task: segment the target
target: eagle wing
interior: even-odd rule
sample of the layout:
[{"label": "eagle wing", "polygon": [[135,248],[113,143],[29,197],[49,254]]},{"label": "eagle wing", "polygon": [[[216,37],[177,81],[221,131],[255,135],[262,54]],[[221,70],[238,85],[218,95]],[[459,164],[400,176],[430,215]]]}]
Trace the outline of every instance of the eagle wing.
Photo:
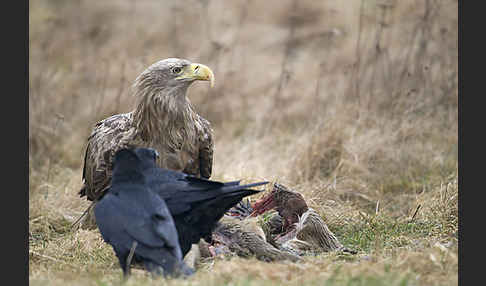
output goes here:
[{"label": "eagle wing", "polygon": [[96,200],[101,197],[105,189],[109,187],[111,182],[112,162],[115,153],[120,149],[129,147],[134,129],[132,127],[132,113],[117,114],[109,117],[96,123],[88,140],[85,154],[83,172],[83,186],[79,192],[80,197],[87,196],[88,200]]},{"label": "eagle wing", "polygon": [[199,164],[200,176],[204,178],[209,178],[211,177],[213,161],[213,131],[209,122],[205,119],[199,116],[201,122],[202,128],[203,133],[200,140],[199,160]]}]

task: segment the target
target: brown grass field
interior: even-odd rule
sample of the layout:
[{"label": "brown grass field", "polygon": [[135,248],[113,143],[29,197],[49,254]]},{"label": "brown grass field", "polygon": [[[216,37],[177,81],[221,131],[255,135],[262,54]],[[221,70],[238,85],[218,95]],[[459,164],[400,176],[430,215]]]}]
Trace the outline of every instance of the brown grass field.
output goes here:
[{"label": "brown grass field", "polygon": [[29,281],[31,285],[120,285],[122,273],[111,246],[104,243],[98,231],[71,230],[70,225],[90,203],[76,195],[81,185],[83,157],[87,138],[95,122],[113,114],[130,111],[135,103],[130,88],[137,75],[154,62],[169,57],[180,57],[208,65],[215,72],[216,84],[212,90],[206,82],[197,82],[189,89],[189,97],[199,113],[212,123],[215,134],[215,154],[212,180],[279,181],[302,193],[310,206],[319,212],[331,230],[345,246],[358,250],[357,256],[331,253],[305,258],[303,263],[268,263],[235,257],[202,263],[195,275],[187,279],[156,279],[137,271],[124,284],[133,285],[458,285],[458,0],[380,0],[236,0],[131,1],[125,0],[39,0],[29,2]]}]

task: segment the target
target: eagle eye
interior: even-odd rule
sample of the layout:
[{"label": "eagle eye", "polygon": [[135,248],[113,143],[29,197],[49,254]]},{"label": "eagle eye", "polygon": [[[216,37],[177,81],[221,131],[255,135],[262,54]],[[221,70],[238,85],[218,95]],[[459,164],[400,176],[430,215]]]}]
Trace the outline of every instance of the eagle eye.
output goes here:
[{"label": "eagle eye", "polygon": [[171,69],[172,73],[177,74],[181,73],[182,69],[179,67],[174,67]]}]

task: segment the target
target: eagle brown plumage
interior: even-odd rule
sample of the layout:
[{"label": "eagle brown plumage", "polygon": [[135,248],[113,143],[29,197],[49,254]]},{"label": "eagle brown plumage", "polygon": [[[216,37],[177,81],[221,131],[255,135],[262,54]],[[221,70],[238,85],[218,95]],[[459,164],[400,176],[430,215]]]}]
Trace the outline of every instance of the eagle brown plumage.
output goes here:
[{"label": "eagle brown plumage", "polygon": [[157,166],[183,172],[200,177],[207,178],[211,177],[213,158],[213,131],[209,122],[196,112],[186,95],[188,87],[196,80],[210,81],[212,87],[214,83],[214,76],[210,68],[202,64],[194,63],[184,59],[170,58],[154,63],[139,75],[133,84],[134,94],[137,98],[136,108],[128,113],[114,115],[96,123],[88,139],[84,160],[83,175],[83,186],[79,192],[80,198],[85,196],[93,203],[85,213],[84,224],[89,228],[95,226],[91,210],[95,202],[101,198],[111,182],[112,162],[115,153],[122,148],[145,147],[156,149],[159,154]]}]

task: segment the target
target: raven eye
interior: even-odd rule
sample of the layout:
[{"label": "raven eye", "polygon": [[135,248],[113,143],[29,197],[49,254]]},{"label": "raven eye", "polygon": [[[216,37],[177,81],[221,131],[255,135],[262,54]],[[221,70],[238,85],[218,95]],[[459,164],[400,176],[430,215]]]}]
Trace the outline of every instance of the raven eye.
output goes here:
[{"label": "raven eye", "polygon": [[183,70],[179,67],[174,67],[171,69],[172,73],[177,74],[178,74]]},{"label": "raven eye", "polygon": [[165,217],[158,214],[154,214],[153,217],[154,220],[164,221],[166,219]]}]

